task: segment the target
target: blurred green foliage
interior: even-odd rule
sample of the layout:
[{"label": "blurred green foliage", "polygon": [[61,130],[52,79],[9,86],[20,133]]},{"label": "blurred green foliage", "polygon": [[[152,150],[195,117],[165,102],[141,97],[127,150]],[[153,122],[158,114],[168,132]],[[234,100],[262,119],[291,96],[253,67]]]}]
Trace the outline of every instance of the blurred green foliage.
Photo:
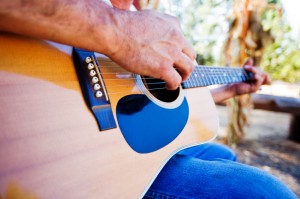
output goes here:
[{"label": "blurred green foliage", "polygon": [[233,0],[184,0],[186,1],[178,0],[169,0],[167,5],[161,0],[161,10],[168,13],[176,16],[180,19],[183,31],[185,35],[193,45],[198,55],[198,59],[201,59],[201,63],[205,62],[206,65],[213,65],[220,64],[220,59],[222,51],[222,47],[226,38],[227,33],[229,28],[227,19],[228,13],[233,4]]},{"label": "blurred green foliage", "polygon": [[[161,10],[177,16],[181,21],[182,27],[186,36],[194,46],[198,55],[197,59],[203,64],[210,65],[217,65],[221,64],[222,55],[225,42],[228,36],[229,25],[233,17],[233,4],[234,0],[184,0],[168,0],[168,4],[162,3]],[[268,0],[269,6],[266,8],[261,17],[261,22],[265,31],[269,31],[274,39],[274,43],[271,44],[265,49],[261,63],[261,67],[269,73],[273,80],[276,79],[291,82],[300,82],[300,37],[295,38],[290,35],[291,29],[287,21],[285,21],[282,12],[281,5],[279,0]]]},{"label": "blurred green foliage", "polygon": [[270,31],[274,39],[274,43],[267,47],[262,60],[261,64],[262,68],[266,71],[271,75],[273,79],[283,80],[289,82],[300,82],[300,39],[291,36],[291,28],[288,24],[283,21],[281,14],[281,10],[271,8],[266,10],[262,16],[262,20],[263,28]]}]

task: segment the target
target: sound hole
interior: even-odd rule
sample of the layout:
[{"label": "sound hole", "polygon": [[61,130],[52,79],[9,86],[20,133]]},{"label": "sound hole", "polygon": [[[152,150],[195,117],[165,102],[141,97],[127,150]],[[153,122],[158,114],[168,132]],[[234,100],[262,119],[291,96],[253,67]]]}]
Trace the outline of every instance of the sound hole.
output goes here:
[{"label": "sound hole", "polygon": [[176,100],[178,98],[180,90],[179,88],[175,90],[167,90],[165,87],[165,82],[159,79],[152,78],[147,76],[142,76],[143,82],[145,86],[152,95],[159,100],[165,102],[172,102]]}]

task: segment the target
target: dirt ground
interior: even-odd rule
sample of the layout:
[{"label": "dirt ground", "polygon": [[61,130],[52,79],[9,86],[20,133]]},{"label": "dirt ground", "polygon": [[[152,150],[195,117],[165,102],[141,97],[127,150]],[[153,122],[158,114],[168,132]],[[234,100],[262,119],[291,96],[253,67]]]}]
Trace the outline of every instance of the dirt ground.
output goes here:
[{"label": "dirt ground", "polygon": [[[274,175],[290,187],[300,199],[300,143],[292,142],[287,139],[290,118],[289,114],[258,110],[252,110],[249,116],[251,125],[246,128],[246,134],[244,139],[237,147],[233,149],[238,155],[238,161],[250,165],[260,168]],[[217,109],[219,113],[220,122],[219,139],[226,136],[227,114],[226,107],[218,106]]]}]

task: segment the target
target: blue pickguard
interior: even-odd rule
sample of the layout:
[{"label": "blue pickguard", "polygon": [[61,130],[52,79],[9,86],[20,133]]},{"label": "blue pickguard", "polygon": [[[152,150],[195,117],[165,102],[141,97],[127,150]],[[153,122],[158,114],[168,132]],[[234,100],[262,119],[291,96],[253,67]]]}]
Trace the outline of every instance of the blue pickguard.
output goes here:
[{"label": "blue pickguard", "polygon": [[157,150],[165,146],[174,140],[178,136],[185,126],[188,120],[189,110],[187,101],[184,97],[182,104],[176,108],[172,109],[163,108],[149,100],[147,96],[140,94],[124,96],[118,103],[116,113],[119,126],[126,141],[133,150],[139,153],[149,153]]}]

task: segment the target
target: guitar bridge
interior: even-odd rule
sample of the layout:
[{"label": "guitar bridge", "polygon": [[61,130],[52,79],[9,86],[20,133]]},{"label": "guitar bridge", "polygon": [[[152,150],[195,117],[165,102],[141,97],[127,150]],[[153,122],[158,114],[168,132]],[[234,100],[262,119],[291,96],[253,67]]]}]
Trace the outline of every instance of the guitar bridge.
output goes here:
[{"label": "guitar bridge", "polygon": [[82,92],[84,96],[85,101],[89,107],[95,117],[100,131],[109,130],[107,129],[117,128],[116,123],[113,115],[111,106],[109,98],[101,72],[99,65],[93,52],[88,51],[76,48],[73,48],[73,59],[76,71],[80,84]]}]

